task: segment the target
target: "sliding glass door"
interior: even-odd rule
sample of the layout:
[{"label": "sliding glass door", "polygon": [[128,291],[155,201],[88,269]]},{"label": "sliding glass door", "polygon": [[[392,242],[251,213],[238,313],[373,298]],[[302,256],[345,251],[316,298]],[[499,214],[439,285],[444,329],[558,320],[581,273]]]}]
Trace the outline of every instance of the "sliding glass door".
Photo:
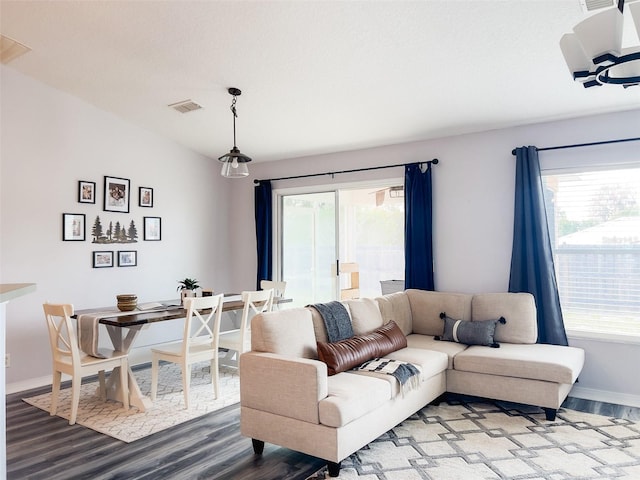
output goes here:
[{"label": "sliding glass door", "polygon": [[281,253],[280,257],[282,277],[287,283],[287,295],[294,299],[295,304],[299,306],[332,300],[335,294],[337,278],[335,273],[336,255],[336,192],[320,192],[316,193],[283,196],[281,204]]},{"label": "sliding glass door", "polygon": [[330,191],[296,194],[279,194],[279,239],[276,265],[281,279],[287,281],[287,295],[292,297],[296,306],[341,299],[377,296],[381,294],[381,282],[392,280],[402,280],[404,275],[404,204],[402,185],[390,185],[383,185],[364,188],[347,188]]}]

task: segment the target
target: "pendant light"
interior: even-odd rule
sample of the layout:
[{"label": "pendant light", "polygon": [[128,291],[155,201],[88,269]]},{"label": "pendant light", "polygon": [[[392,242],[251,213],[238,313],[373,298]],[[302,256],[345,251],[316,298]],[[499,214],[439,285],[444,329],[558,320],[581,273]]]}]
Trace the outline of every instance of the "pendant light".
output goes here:
[{"label": "pendant light", "polygon": [[[566,62],[575,81],[582,83],[585,88],[604,85],[620,85],[625,88],[640,85],[640,45],[623,48],[623,35],[625,8],[625,0],[618,0],[618,6],[604,10],[583,20],[573,28],[573,32],[565,34],[560,41],[560,46]],[[636,33],[640,34],[640,2],[629,2],[627,14],[635,25]],[[631,27],[630,22],[626,27]]]},{"label": "pendant light", "polygon": [[237,117],[236,106],[237,96],[241,95],[241,90],[232,87],[227,90],[233,97],[230,109],[233,115],[233,139],[234,143],[232,148],[229,153],[221,156],[218,160],[223,163],[221,173],[222,176],[229,178],[239,178],[248,176],[249,174],[247,163],[251,161],[251,158],[241,153],[236,144],[236,131],[235,120]]}]

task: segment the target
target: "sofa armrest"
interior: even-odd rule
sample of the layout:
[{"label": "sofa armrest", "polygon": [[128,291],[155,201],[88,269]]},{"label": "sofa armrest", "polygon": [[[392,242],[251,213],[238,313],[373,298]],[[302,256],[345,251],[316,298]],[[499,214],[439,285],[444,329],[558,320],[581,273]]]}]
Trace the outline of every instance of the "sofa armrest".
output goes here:
[{"label": "sofa armrest", "polygon": [[327,368],[325,363],[316,360],[301,358],[293,358],[271,353],[262,353],[250,351],[240,355],[240,389],[242,406],[304,421],[319,424],[318,402],[328,395]]}]

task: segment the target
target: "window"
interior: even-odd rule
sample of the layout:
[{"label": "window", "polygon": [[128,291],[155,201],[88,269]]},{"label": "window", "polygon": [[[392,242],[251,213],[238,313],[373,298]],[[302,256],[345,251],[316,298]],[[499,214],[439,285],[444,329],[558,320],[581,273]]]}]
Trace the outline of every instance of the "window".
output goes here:
[{"label": "window", "polygon": [[561,305],[567,330],[611,334],[640,336],[640,168],[623,168],[619,169],[583,171],[575,173],[563,173],[543,172],[543,179],[548,220]]}]

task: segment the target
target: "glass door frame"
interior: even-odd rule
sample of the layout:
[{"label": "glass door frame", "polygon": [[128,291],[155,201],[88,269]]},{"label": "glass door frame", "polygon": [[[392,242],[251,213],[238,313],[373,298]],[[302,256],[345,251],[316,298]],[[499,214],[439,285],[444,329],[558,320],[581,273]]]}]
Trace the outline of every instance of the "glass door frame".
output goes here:
[{"label": "glass door frame", "polygon": [[[274,236],[273,241],[273,279],[277,281],[283,281],[283,257],[282,232],[283,224],[282,220],[283,200],[284,196],[320,193],[333,193],[335,200],[335,263],[336,277],[340,275],[337,271],[340,260],[340,207],[339,198],[340,190],[369,189],[378,188],[382,189],[400,184],[404,185],[404,177],[392,177],[394,178],[377,179],[340,183],[290,187],[274,188],[272,196],[273,225],[272,231]],[[336,278],[334,298],[340,300],[340,279]]]}]

